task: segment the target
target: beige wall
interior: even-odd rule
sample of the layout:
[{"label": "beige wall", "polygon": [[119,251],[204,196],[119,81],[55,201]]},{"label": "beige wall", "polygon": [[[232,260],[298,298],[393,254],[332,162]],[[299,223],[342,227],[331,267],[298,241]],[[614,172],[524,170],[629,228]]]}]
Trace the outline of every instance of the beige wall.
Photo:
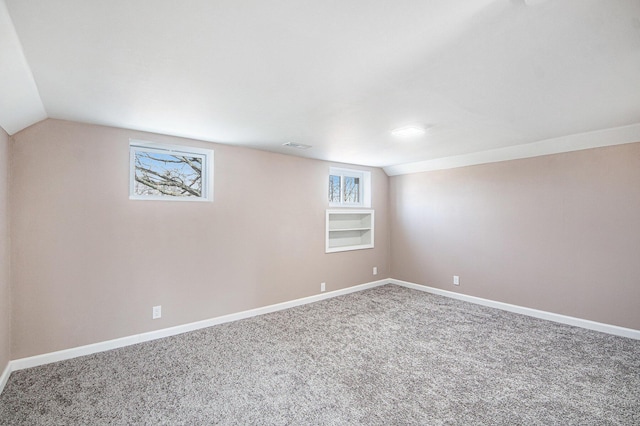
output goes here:
[{"label": "beige wall", "polygon": [[[371,168],[376,219],[376,249],[324,254],[324,212],[326,208],[327,172],[331,163],[165,136],[48,119],[15,135],[11,143],[12,296],[8,283],[7,188],[9,137],[0,131],[0,230],[2,234],[0,274],[0,369],[14,359],[159,329],[316,294],[322,281],[329,291],[390,276],[395,278],[500,301],[632,328],[640,329],[640,261],[640,143],[500,163],[388,178],[380,169]],[[128,200],[128,138],[213,148],[215,152],[215,202],[209,203],[151,202]],[[163,319],[151,320],[151,306],[163,305]],[[453,274],[462,276],[460,288],[450,284]],[[371,267],[378,266],[379,276],[372,276]],[[282,189],[272,196],[274,185]]]},{"label": "beige wall", "polygon": [[[53,120],[47,120],[14,135],[11,197],[13,244],[13,354],[14,359],[149,331],[317,294],[323,281],[329,291],[388,277],[388,178],[381,169],[372,169],[373,207],[376,211],[376,249],[324,254],[324,227],[329,163],[241,148],[104,127]],[[129,138],[214,148],[215,152],[215,201],[211,203],[128,200]],[[162,305],[163,317],[157,321],[150,318],[153,305]],[[372,276],[372,266],[379,266],[379,276]]]},{"label": "beige wall", "polygon": [[[392,177],[390,181],[391,243],[391,276],[399,279],[504,302],[640,330],[640,143],[625,145],[477,166]],[[452,275],[460,275],[460,287],[452,286]]]},{"label": "beige wall", "polygon": [[9,138],[6,132],[0,127],[0,374],[2,374],[11,358],[11,294],[9,269],[10,265],[9,258],[8,195],[9,161]]}]

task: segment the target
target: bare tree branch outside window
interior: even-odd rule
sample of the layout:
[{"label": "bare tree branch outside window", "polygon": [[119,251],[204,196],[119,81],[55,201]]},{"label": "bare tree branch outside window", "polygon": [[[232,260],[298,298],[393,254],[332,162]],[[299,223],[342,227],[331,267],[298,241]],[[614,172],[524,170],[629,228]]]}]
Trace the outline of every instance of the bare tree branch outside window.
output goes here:
[{"label": "bare tree branch outside window", "polygon": [[329,175],[329,202],[339,204],[359,204],[361,201],[361,195],[362,191],[361,184],[361,179],[360,177],[345,175],[337,175]]},{"label": "bare tree branch outside window", "polygon": [[371,203],[371,174],[367,171],[345,169],[334,167],[329,167],[329,174],[328,199],[331,207],[370,207]]},{"label": "bare tree branch outside window", "polygon": [[360,178],[356,177],[344,176],[343,179],[343,202],[348,203],[360,203]]},{"label": "bare tree branch outside window", "polygon": [[154,152],[140,150],[135,152],[135,176],[134,191],[136,195],[149,196],[196,197],[202,197],[202,157]]},{"label": "bare tree branch outside window", "polygon": [[341,193],[340,189],[341,183],[341,177],[336,175],[329,175],[329,202],[336,203],[341,203]]}]

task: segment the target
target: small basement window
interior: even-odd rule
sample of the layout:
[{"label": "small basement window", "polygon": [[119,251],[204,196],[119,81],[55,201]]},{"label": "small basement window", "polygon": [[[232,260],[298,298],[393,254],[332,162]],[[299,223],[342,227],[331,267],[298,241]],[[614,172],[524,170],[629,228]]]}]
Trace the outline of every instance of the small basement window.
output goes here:
[{"label": "small basement window", "polygon": [[168,145],[142,141],[130,140],[130,199],[145,200],[213,201],[213,150],[182,146]]},{"label": "small basement window", "polygon": [[354,170],[331,167],[329,173],[329,180],[328,191],[329,205],[333,207],[371,207],[371,181],[370,172],[366,171]]}]

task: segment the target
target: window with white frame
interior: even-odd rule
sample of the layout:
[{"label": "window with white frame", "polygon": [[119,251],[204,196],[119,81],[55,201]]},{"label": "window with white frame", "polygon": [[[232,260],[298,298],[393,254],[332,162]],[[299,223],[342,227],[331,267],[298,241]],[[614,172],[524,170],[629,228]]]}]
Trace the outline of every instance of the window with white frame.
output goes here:
[{"label": "window with white frame", "polygon": [[170,145],[134,140],[130,140],[130,199],[147,200],[213,201],[213,150],[183,146]]},{"label": "window with white frame", "polygon": [[371,207],[371,178],[370,172],[366,171],[346,169],[331,167],[329,173],[328,197],[330,206],[335,207]]}]

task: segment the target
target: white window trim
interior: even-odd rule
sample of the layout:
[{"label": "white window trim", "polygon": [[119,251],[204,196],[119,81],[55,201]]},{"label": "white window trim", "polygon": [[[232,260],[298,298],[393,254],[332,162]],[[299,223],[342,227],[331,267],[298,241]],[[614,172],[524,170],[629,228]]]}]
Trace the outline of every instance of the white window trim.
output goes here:
[{"label": "white window trim", "polygon": [[[361,179],[360,192],[360,203],[345,203],[341,201],[339,202],[329,202],[329,207],[338,207],[371,208],[371,171],[358,170],[335,167],[329,167],[329,176],[334,175],[339,176],[356,177]],[[341,179],[341,200],[342,198],[342,192],[343,179]]]},{"label": "white window trim", "polygon": [[[130,139],[129,148],[130,165],[129,168],[129,199],[134,200],[169,201],[192,202],[213,202],[214,174],[214,151],[210,149],[198,148],[180,145],[174,145],[151,142],[140,140]],[[140,150],[161,153],[171,153],[191,155],[196,155],[203,158],[202,197],[183,197],[161,196],[138,195],[134,194],[135,188],[135,151]]]}]

